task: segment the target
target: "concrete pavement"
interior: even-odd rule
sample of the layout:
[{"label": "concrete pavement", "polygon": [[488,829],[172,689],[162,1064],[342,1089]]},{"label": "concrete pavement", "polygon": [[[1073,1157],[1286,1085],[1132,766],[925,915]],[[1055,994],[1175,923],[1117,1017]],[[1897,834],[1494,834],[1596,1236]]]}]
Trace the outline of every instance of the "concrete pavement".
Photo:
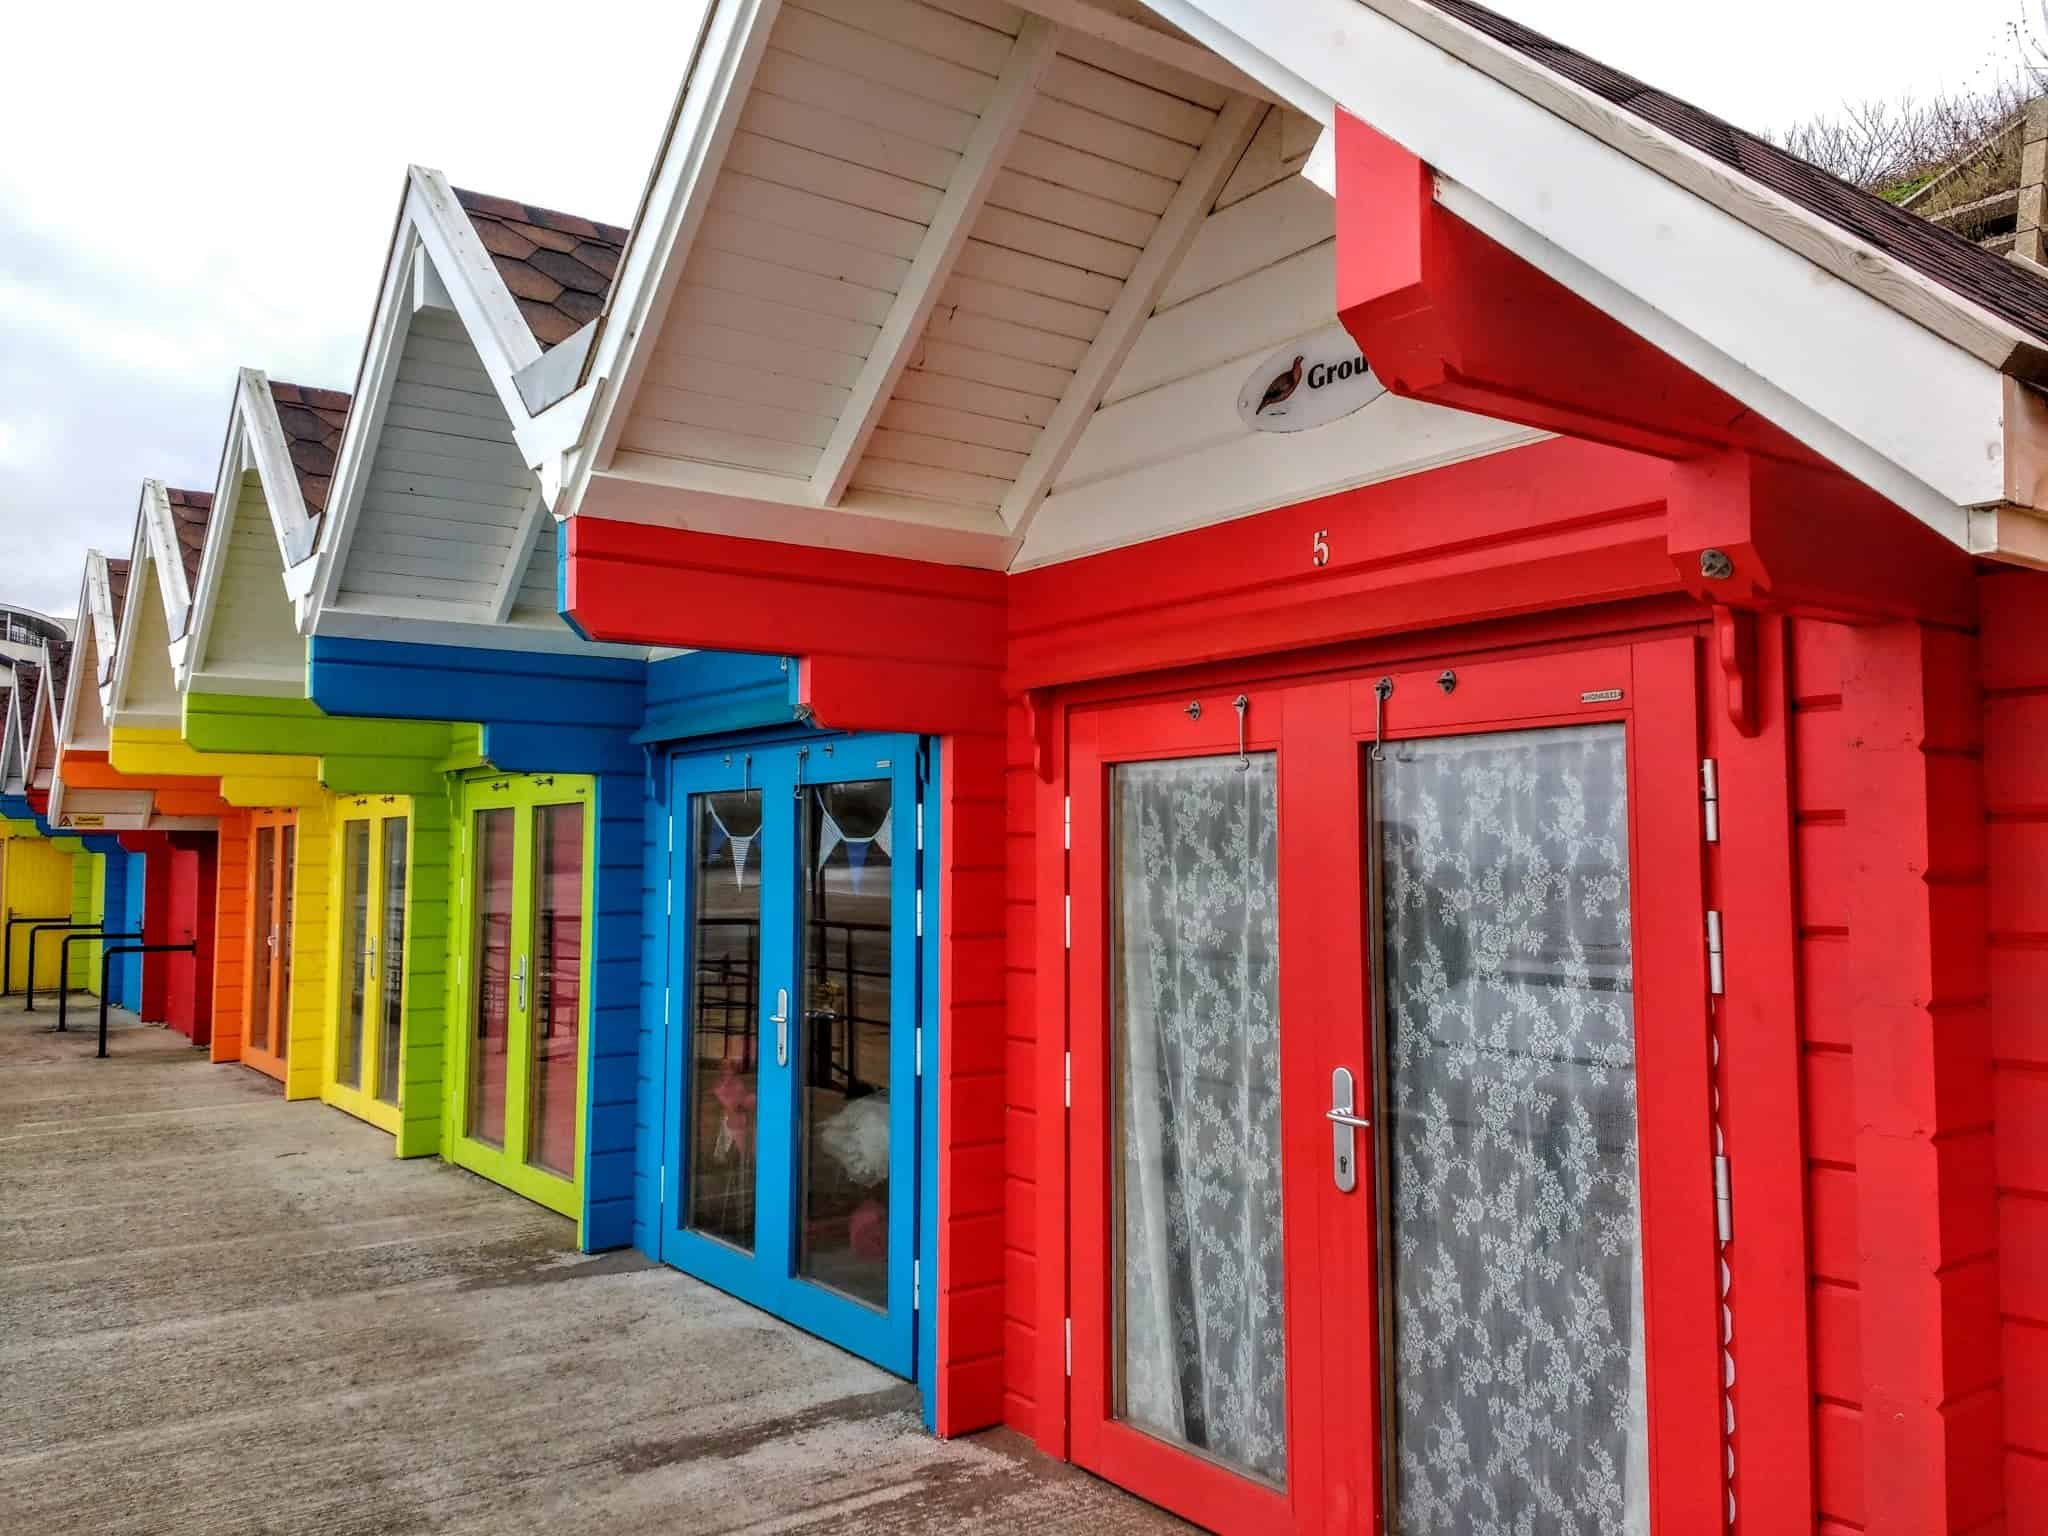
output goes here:
[{"label": "concrete pavement", "polygon": [[1191,1529],[1098,1481],[1046,1460],[1008,1433],[942,1444],[923,1433],[909,1386],[640,1254],[577,1255],[570,1223],[437,1160],[396,1161],[383,1134],[319,1103],[284,1104],[276,1084],[244,1068],[212,1065],[175,1035],[119,1014],[109,1061],[94,1061],[90,1034],[45,1034],[53,1015],[0,1001],[0,1530],[15,1536],[393,1535],[400,1533],[1016,1532],[1148,1536]]}]

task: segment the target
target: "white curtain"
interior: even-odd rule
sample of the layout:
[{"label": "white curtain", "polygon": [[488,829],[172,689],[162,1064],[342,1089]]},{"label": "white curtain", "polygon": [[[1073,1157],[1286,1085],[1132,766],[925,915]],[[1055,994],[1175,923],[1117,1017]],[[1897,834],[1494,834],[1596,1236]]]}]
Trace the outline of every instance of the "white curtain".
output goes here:
[{"label": "white curtain", "polygon": [[1397,1529],[1405,1536],[1647,1536],[1648,1504],[1624,735],[1619,725],[1449,738],[1391,745],[1377,771],[1384,909],[1384,985],[1389,1065]]},{"label": "white curtain", "polygon": [[1275,760],[1267,754],[1119,766],[1114,776],[1116,1034],[1118,1065],[1121,1331],[1120,1416],[1153,1434],[1194,1446],[1273,1483],[1284,1481],[1286,1451],[1280,1149]]}]

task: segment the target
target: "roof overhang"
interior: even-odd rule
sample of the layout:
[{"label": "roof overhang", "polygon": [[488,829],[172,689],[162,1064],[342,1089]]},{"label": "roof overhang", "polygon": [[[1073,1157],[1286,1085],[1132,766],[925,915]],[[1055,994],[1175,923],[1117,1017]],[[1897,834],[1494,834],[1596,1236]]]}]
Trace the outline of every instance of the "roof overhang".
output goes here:
[{"label": "roof overhang", "polygon": [[284,576],[301,634],[363,634],[419,642],[547,652],[593,649],[564,623],[514,623],[513,611],[551,514],[538,476],[529,492],[510,546],[502,554],[486,601],[458,606],[425,597],[393,596],[355,607],[343,603],[343,588],[414,317],[426,309],[452,314],[473,348],[519,453],[530,467],[558,461],[561,435],[578,436],[586,390],[554,403],[543,425],[526,402],[529,391],[550,389],[555,354],[581,355],[578,337],[544,353],[452,187],[439,171],[410,167],[323,519],[311,557],[288,566]]},{"label": "roof overhang", "polygon": [[[1024,23],[846,403],[808,474],[628,452],[620,439],[737,136],[780,9],[775,0],[712,0],[703,19],[680,96],[577,390],[543,412],[523,439],[557,511],[998,568],[1020,562],[1021,538],[1188,245],[1172,210],[1137,265],[999,508],[978,510],[939,499],[848,493],[848,475],[954,268],[960,222],[981,206],[1050,52],[1068,37],[1160,57],[1226,91],[1202,172],[1234,162],[1264,101],[1282,101],[1326,130],[1302,174],[1343,198],[1335,129],[1344,116],[1365,124],[1426,164],[1440,207],[1966,552],[2036,564],[2046,557],[2048,413],[2033,385],[2048,374],[2048,351],[2036,337],[1887,252],[1423,0],[1144,0],[1169,33],[1064,0],[1026,0]],[[1176,199],[1204,211],[1217,190],[1190,168]]]}]

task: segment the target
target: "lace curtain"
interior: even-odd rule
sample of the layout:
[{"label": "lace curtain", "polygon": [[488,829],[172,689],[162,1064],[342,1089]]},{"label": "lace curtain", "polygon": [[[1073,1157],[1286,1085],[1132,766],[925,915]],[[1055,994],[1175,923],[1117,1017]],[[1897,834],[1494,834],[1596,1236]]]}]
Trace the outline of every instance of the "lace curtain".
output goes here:
[{"label": "lace curtain", "polygon": [[1646,1536],[1648,1524],[1636,1106],[1623,730],[1601,726],[1393,744],[1379,766],[1395,1315],[1394,1417],[1398,1531],[1466,1536]]},{"label": "lace curtain", "polygon": [[1285,1473],[1285,1390],[1281,1203],[1275,763],[1271,754],[1129,765],[1115,769],[1113,799],[1116,866],[1115,957],[1122,1326],[1120,1417],[1154,1434],[1191,1445],[1276,1484]]}]

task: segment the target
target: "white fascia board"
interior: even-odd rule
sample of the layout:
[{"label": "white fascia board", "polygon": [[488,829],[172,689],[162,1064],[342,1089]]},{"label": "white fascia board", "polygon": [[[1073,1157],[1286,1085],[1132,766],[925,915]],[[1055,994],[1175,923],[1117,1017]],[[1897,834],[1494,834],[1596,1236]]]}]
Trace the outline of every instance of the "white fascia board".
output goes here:
[{"label": "white fascia board", "polygon": [[[262,485],[282,564],[288,566],[303,560],[313,552],[314,528],[268,379],[260,370],[245,368],[240,371],[234,424],[241,438],[243,452]],[[221,501],[216,497],[216,522]]]},{"label": "white fascia board", "polygon": [[181,635],[187,626],[191,601],[173,514],[170,509],[166,489],[160,481],[145,481],[141,510],[141,524],[153,557],[152,561],[165,613],[167,637]]},{"label": "white fascia board", "polygon": [[[1340,104],[1472,195],[1466,211],[1495,210],[1501,231],[1516,225],[1570,259],[1596,305],[1632,296],[1630,318],[1663,317],[1662,338],[1649,338],[1687,362],[1719,355],[1752,383],[1729,392],[1794,434],[1816,433],[1815,449],[1839,461],[1845,435],[1863,445],[1857,463],[1842,466],[1887,494],[1917,484],[1926,488],[1909,511],[1953,521],[1928,505],[1931,495],[1953,508],[1998,501],[2003,492],[2002,392],[1997,368],[1382,13],[1407,0],[1145,0],[1149,7],[1329,126]],[[1581,92],[1588,115],[1613,116],[1621,110]],[[1787,401],[1800,402],[1800,420],[1782,420]],[[1824,223],[1795,209],[1785,219]],[[1874,458],[1891,466],[1877,476]]]},{"label": "white fascia board", "polygon": [[[2002,492],[2002,375],[1893,312],[1852,293],[1865,313],[1842,315],[1831,301],[1842,294],[1815,293],[1804,260],[1767,241],[1760,254],[1767,264],[1792,263],[1807,270],[1784,273],[1784,287],[1751,291],[1759,300],[1777,299],[1790,363],[1807,363],[1800,350],[1808,345],[1828,358],[1826,368],[1804,368],[1807,375],[1823,371],[1879,383],[1879,389],[1835,391],[1834,404],[1853,413],[1849,422],[1836,421],[1762,370],[1766,365],[1729,354],[1459,185],[1443,180],[1437,194],[1442,205],[1642,337],[1960,547],[1968,548],[1968,513],[1958,494],[1994,501]],[[1895,370],[1918,370],[1926,393],[1885,392]],[[1900,462],[1947,471],[1946,491]],[[1971,477],[1978,469],[1989,469],[1988,485]]]},{"label": "white fascia board", "polygon": [[285,567],[308,559],[313,552],[314,530],[267,377],[259,370],[244,367],[240,371],[193,602],[193,615],[182,636],[172,642],[174,673],[180,691],[189,691],[194,672],[207,651],[228,553],[239,514],[243,474],[253,467],[262,488],[275,543],[280,557],[280,581]]},{"label": "white fascia board", "polygon": [[358,510],[375,457],[375,449],[410,327],[414,264],[423,259],[411,216],[415,207],[410,172],[378,296],[330,484],[328,502],[313,557],[314,571],[295,588],[295,615],[301,635],[311,634],[318,610],[333,601],[358,517]]},{"label": "white fascia board", "polygon": [[[126,701],[129,677],[136,648],[144,583],[153,579],[151,545],[144,532],[142,516],[139,512],[131,548],[129,579],[118,632],[113,675],[102,689],[103,712],[110,728],[120,716]],[[146,504],[153,488],[161,496],[162,486],[156,481],[145,481],[142,495]]]},{"label": "white fascia board", "polygon": [[560,482],[552,507],[558,516],[574,516],[593,471],[609,463],[661,327],[779,8],[781,0],[708,0],[680,92],[610,293],[584,379],[597,383],[580,433],[573,439],[558,431],[556,438],[578,444],[564,467],[542,470],[543,482]]},{"label": "white fascia board", "polygon": [[404,217],[421,246],[454,311],[477,352],[509,419],[516,425],[528,416],[516,375],[539,360],[543,352],[449,182],[440,172],[416,166],[409,168],[409,188]]}]

